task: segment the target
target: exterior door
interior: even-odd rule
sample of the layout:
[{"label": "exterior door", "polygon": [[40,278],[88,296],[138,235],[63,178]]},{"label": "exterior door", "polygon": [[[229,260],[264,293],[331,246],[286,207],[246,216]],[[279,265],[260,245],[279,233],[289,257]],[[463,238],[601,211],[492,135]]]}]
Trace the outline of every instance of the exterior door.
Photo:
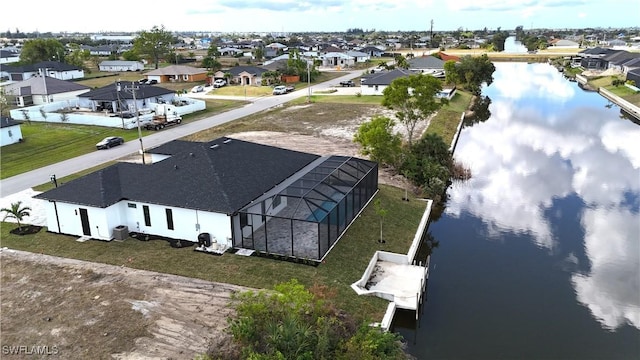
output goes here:
[{"label": "exterior door", "polygon": [[79,209],[80,215],[80,217],[82,225],[83,234],[89,236],[91,235],[91,230],[88,215],[87,209],[81,208]]}]

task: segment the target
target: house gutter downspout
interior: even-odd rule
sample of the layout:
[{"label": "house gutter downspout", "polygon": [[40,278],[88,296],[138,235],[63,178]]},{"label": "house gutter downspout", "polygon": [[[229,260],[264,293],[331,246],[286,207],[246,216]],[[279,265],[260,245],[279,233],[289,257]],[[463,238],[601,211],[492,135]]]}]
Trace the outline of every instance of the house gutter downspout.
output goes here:
[{"label": "house gutter downspout", "polygon": [[59,217],[58,212],[57,205],[56,201],[52,201],[54,206],[54,210],[55,212],[57,225],[58,229],[58,233],[61,233],[61,230]]}]

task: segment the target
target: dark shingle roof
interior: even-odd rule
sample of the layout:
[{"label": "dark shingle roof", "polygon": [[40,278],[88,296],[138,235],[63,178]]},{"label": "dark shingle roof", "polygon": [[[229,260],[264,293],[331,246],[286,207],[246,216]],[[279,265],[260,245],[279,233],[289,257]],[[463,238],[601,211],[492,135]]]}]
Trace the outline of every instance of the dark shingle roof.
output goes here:
[{"label": "dark shingle roof", "polygon": [[157,86],[133,83],[133,85],[129,82],[121,82],[121,90],[118,94],[117,87],[117,83],[115,83],[78,95],[78,97],[89,98],[92,100],[111,101],[118,101],[118,99],[133,99],[133,93],[130,91],[124,91],[125,88],[130,88],[133,86],[137,88],[136,93],[136,99],[145,99],[157,97],[162,95],[174,93],[174,91]]},{"label": "dark shingle roof", "polygon": [[415,69],[444,69],[444,61],[440,59],[430,55],[429,56],[417,57],[409,59],[408,61],[410,68]]},{"label": "dark shingle roof", "polygon": [[292,175],[320,156],[228,138],[220,138],[207,143],[181,141],[176,140],[151,150],[148,152],[170,155],[167,159],[148,165],[125,163],[118,163],[75,180],[36,196],[36,198],[105,208],[123,199],[145,203],[231,214],[235,212]]},{"label": "dark shingle roof", "polygon": [[48,69],[54,71],[73,71],[80,70],[79,68],[68,64],[55,61],[45,61],[33,64],[29,64],[21,66],[8,66],[7,72],[12,73],[38,72],[39,69]]},{"label": "dark shingle roof", "polygon": [[235,66],[237,67],[230,68],[228,71],[234,76],[238,76],[240,73],[245,72],[249,73],[255,76],[260,75],[269,70],[260,67],[252,66]]},{"label": "dark shingle roof", "polygon": [[0,128],[9,127],[11,126],[20,125],[21,123],[12,119],[13,118],[2,116],[0,116]]},{"label": "dark shingle roof", "polygon": [[392,81],[398,78],[412,75],[421,73],[403,69],[395,69],[391,71],[378,73],[365,76],[362,77],[363,80],[362,85],[390,85]]},{"label": "dark shingle roof", "polygon": [[58,79],[51,77],[43,77],[35,75],[26,80],[18,82],[5,86],[6,90],[15,94],[28,95],[22,92],[22,91],[26,86],[32,95],[56,94],[77,91],[90,89],[90,87],[73,82]]}]

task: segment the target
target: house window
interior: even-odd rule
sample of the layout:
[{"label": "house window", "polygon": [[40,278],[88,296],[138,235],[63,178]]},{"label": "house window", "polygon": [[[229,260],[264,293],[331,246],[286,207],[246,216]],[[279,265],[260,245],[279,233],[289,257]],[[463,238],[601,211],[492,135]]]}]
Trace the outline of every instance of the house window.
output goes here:
[{"label": "house window", "polygon": [[174,230],[174,225],[173,220],[172,209],[167,209],[169,208],[165,209],[166,214],[167,226],[169,230]]},{"label": "house window", "polygon": [[145,225],[146,226],[150,227],[151,226],[151,222],[149,208],[147,205],[143,205],[143,210]]},{"label": "house window", "polygon": [[134,203],[129,203],[127,204],[128,208],[137,208],[137,205]]},{"label": "house window", "polygon": [[272,208],[274,208],[278,207],[281,203],[281,197],[282,196],[278,195],[274,197],[272,205]]},{"label": "house window", "polygon": [[240,227],[243,228],[246,226],[248,226],[248,214],[246,213],[241,213],[239,214],[240,222]]}]

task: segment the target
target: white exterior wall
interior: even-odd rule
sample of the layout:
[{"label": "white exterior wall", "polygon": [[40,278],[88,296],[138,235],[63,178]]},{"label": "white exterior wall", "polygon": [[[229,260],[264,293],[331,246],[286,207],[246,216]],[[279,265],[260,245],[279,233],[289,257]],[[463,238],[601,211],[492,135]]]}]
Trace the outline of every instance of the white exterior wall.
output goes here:
[{"label": "white exterior wall", "polygon": [[137,71],[145,69],[143,64],[138,62],[135,62],[130,64],[112,65],[99,65],[100,72],[101,71],[111,72],[128,71]]},{"label": "white exterior wall", "polygon": [[[104,209],[86,206],[56,202],[51,202],[44,200],[39,200],[45,202],[47,225],[48,231],[77,236],[83,236],[83,232],[79,208],[87,209],[89,221],[90,233],[90,237],[95,239],[110,240],[112,235],[109,227],[110,219],[109,215],[113,216],[113,212],[108,209]],[[58,229],[58,218],[60,227]],[[57,209],[57,217],[56,214],[56,207]]]},{"label": "white exterior wall", "polygon": [[[158,235],[160,236],[197,242],[197,238],[200,233],[211,233],[212,241],[214,236],[219,243],[226,243],[227,239],[231,237],[231,222],[229,217],[224,214],[202,211],[135,202],[131,201],[121,201],[118,205],[120,215],[118,219],[121,223],[114,223],[111,230],[116,226],[121,225],[126,225],[130,231]],[[174,230],[169,229],[167,222],[166,209],[172,209]],[[150,226],[146,226],[144,216],[143,206],[149,206]],[[135,205],[135,207],[129,207]]]},{"label": "white exterior wall", "polygon": [[147,75],[147,79],[150,80],[155,80],[159,83],[161,83],[161,76],[157,75]]},{"label": "white exterior wall", "polygon": [[22,138],[21,128],[20,125],[15,125],[11,126],[0,128],[0,146],[3,146],[13,144],[19,142]]},{"label": "white exterior wall", "polygon": [[387,85],[368,85],[365,84],[361,85],[361,94],[364,95],[383,95],[383,92]]},{"label": "white exterior wall", "polygon": [[45,95],[38,95],[36,94],[32,95],[33,103],[35,105],[42,105],[46,103],[58,102],[65,101],[69,101],[71,105],[69,106],[75,106],[78,101],[77,96],[84,93],[88,92],[92,89],[85,89],[81,90],[56,94],[52,94],[48,95],[48,102]]},{"label": "white exterior wall", "polygon": [[49,69],[47,69],[47,76],[55,78],[61,80],[69,80],[73,79],[82,78],[84,77],[84,71],[82,70],[60,71],[56,71]]}]

